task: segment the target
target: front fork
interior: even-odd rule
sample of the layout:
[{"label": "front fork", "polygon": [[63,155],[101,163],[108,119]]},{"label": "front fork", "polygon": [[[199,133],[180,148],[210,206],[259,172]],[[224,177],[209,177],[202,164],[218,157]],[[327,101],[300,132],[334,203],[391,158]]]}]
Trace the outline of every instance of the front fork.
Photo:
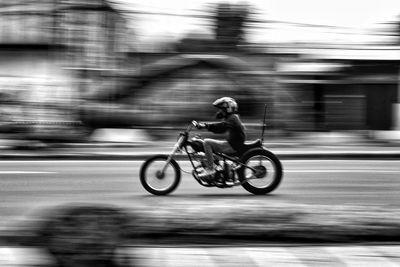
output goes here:
[{"label": "front fork", "polygon": [[180,149],[181,149],[181,145],[185,137],[182,135],[181,135],[176,143],[173,148],[166,161],[164,166],[161,171],[161,175],[163,176],[167,168],[176,152]]}]

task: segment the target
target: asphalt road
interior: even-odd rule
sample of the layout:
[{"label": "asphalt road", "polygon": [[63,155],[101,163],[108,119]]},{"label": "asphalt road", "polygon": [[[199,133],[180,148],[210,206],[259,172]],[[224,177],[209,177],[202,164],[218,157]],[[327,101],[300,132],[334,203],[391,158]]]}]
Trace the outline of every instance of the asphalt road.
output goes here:
[{"label": "asphalt road", "polygon": [[[232,203],[241,199],[253,198],[257,201],[267,201],[273,203],[315,204],[324,205],[381,205],[400,206],[400,174],[399,161],[361,160],[283,160],[284,178],[277,190],[266,196],[253,196],[242,188],[238,187],[228,189],[208,188],[200,186],[188,173],[183,173],[181,185],[167,198],[152,196],[143,189],[139,181],[139,171],[142,161],[0,161],[0,214],[2,218],[0,228],[14,219],[24,218],[33,214],[40,208],[55,206],[59,204],[90,202],[112,204],[134,207],[139,206],[145,201],[168,201],[169,197],[176,200],[199,199],[216,199],[221,198],[232,199]],[[180,161],[183,170],[190,171],[189,163]]]}]

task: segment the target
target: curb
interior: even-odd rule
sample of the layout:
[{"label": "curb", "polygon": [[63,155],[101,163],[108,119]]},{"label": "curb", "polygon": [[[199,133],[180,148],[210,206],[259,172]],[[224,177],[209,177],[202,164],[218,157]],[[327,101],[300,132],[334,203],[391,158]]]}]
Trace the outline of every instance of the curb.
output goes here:
[{"label": "curb", "polygon": [[[133,154],[107,153],[87,153],[65,154],[47,154],[25,153],[4,153],[0,155],[0,160],[41,160],[45,159],[64,160],[143,160],[154,155],[161,154],[166,154],[169,152],[163,152],[159,151],[152,153]],[[396,160],[400,159],[400,152],[315,152],[293,153],[277,152],[276,154],[280,160],[307,159],[324,159],[328,160],[333,159],[375,159]],[[188,159],[186,155],[177,155],[174,157],[178,160],[186,160]]]}]

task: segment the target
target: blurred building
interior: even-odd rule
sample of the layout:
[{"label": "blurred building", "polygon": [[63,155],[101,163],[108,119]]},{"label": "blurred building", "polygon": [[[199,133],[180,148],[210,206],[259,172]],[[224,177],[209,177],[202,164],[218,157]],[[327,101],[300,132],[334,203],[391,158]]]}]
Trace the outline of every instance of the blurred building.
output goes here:
[{"label": "blurred building", "polygon": [[[70,69],[75,70],[85,79],[90,79],[87,88],[82,88],[84,91],[97,90],[98,83],[105,82],[110,82],[110,77],[109,73],[120,71],[124,66],[126,53],[129,49],[129,44],[132,37],[127,26],[127,21],[120,11],[114,8],[111,4],[104,0],[58,0],[56,19],[57,28],[59,31],[57,42],[65,46],[66,50],[63,54],[65,65]],[[108,90],[112,90],[116,85],[111,83]],[[91,88],[90,89],[90,85],[95,85]]]},{"label": "blurred building", "polygon": [[63,0],[5,0],[0,2],[0,92],[6,92],[8,99],[3,99],[1,108],[8,110],[3,114],[9,114],[11,110],[15,110],[13,117],[1,116],[6,120],[15,124],[28,125],[32,135],[53,135],[54,131],[59,132],[62,128],[77,125],[79,120],[78,105],[83,94],[90,89],[88,84],[96,88],[105,80],[113,87],[114,80],[104,73],[121,67],[128,44],[128,31],[125,18],[106,1],[100,0],[81,1]]},{"label": "blurred building", "polygon": [[[356,131],[363,132],[393,130],[396,126],[396,106],[398,94],[398,62],[400,58],[397,47],[384,46],[372,47],[327,46],[312,44],[302,45],[282,44],[244,51],[224,53],[207,52],[204,46],[200,52],[186,54],[166,52],[139,52],[129,53],[132,62],[140,62],[136,67],[139,75],[128,84],[127,88],[114,92],[109,98],[125,95],[122,99],[116,101],[108,114],[99,113],[96,120],[98,125],[102,121],[109,125],[120,120],[119,124],[139,125],[146,123],[155,126],[181,123],[191,119],[212,119],[209,103],[218,96],[229,95],[238,99],[245,122],[259,122],[262,116],[263,104],[268,104],[268,124],[278,130],[295,131]],[[141,111],[135,114],[134,109]]]},{"label": "blurred building", "polygon": [[400,53],[398,47],[394,45],[381,45],[377,46],[359,45],[345,45],[339,46],[315,44],[299,45],[284,44],[276,47],[267,48],[268,53],[277,54],[275,62],[277,82],[278,86],[292,97],[285,101],[279,101],[278,106],[282,104],[282,109],[288,109],[286,121],[293,130],[332,131],[352,130],[361,131],[383,131],[396,129],[398,124],[397,106],[399,94],[399,67]]}]

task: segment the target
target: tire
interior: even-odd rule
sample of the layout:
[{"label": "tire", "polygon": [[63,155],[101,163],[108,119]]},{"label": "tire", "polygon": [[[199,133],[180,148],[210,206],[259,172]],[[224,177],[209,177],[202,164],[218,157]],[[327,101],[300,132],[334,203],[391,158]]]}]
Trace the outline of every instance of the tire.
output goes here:
[{"label": "tire", "polygon": [[180,182],[181,177],[181,173],[180,168],[177,162],[173,158],[169,163],[165,172],[161,177],[157,177],[157,173],[164,167],[168,157],[167,155],[157,155],[146,160],[143,164],[140,171],[140,180],[143,187],[149,192],[155,195],[166,195],[170,193],[176,189]]},{"label": "tire", "polygon": [[[257,170],[256,174],[250,169],[243,167],[238,170],[238,174],[240,182],[242,182],[242,187],[249,192],[256,195],[263,195],[271,192],[276,189],[279,185],[281,181],[283,172],[281,163],[277,157],[271,152],[267,150],[263,149],[254,149],[247,152],[243,155],[241,159],[242,163]],[[245,177],[258,177],[247,181]]]}]

